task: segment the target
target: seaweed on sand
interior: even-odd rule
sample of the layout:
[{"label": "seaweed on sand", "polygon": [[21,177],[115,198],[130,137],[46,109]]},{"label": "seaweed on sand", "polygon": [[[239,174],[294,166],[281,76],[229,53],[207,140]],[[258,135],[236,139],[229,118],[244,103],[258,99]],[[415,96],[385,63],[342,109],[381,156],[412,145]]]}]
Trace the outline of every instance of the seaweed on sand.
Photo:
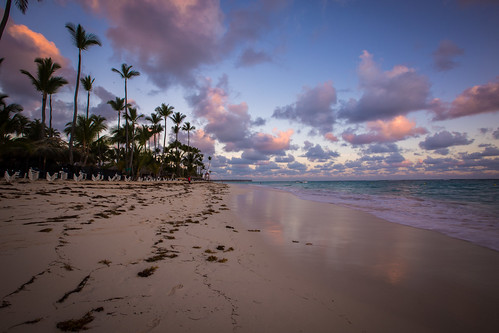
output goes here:
[{"label": "seaweed on sand", "polygon": [[94,312],[100,312],[104,310],[103,306],[98,308],[94,309],[93,309],[85,314],[84,316],[78,319],[72,319],[65,321],[57,323],[56,327],[61,330],[64,331],[77,332],[81,330],[85,330],[89,329],[85,326],[95,319],[95,317],[91,314]]},{"label": "seaweed on sand", "polygon": [[142,271],[137,273],[138,276],[143,277],[147,277],[153,274],[158,267],[156,266],[152,266],[148,268],[147,268]]},{"label": "seaweed on sand", "polygon": [[112,262],[106,259],[103,260],[100,260],[98,263],[106,265],[109,267],[111,263]]}]

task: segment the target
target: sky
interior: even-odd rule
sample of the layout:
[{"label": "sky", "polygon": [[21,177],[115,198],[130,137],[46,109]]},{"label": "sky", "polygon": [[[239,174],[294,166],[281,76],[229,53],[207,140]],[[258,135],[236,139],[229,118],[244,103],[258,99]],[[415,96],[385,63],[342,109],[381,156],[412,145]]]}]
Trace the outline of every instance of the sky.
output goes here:
[{"label": "sky", "polygon": [[[174,106],[196,129],[191,135],[191,144],[201,149],[215,179],[277,180],[282,179],[318,180],[472,178],[499,178],[499,0],[253,0],[44,0],[40,2],[32,0],[25,15],[13,7],[8,25],[0,44],[0,57],[6,58],[0,69],[0,91],[10,96],[7,102],[21,104],[30,119],[41,118],[41,96],[19,69],[35,72],[35,57],[50,57],[63,67],[55,73],[70,82],[53,96],[54,126],[61,130],[72,118],[78,51],[65,27],[66,23],[81,24],[87,32],[99,37],[103,47],[93,46],[82,53],[82,74],[95,77],[89,112],[107,117],[111,126],[117,126],[117,113],[107,104],[108,100],[124,96],[124,80],[110,68],[120,68],[124,62],[142,74],[128,81],[128,99],[147,117],[162,103]],[[78,112],[86,112],[86,92],[80,88]],[[170,120],[167,124],[167,140],[173,140]]]}]

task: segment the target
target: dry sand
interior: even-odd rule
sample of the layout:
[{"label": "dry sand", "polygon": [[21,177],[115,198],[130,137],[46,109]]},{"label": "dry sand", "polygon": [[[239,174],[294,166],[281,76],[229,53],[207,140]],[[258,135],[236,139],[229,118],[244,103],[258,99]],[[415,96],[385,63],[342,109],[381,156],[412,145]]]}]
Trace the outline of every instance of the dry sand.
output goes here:
[{"label": "dry sand", "polygon": [[[418,287],[417,276],[409,285],[382,283],[365,272],[375,254],[367,255],[376,247],[361,230],[363,220],[372,221],[372,216],[329,205],[302,202],[286,193],[262,203],[255,203],[255,191],[213,183],[134,183],[38,181],[31,183],[0,184],[0,251],[1,283],[0,332],[60,332],[61,328],[80,325],[92,332],[385,332],[389,331],[422,332],[441,331],[454,317],[438,317],[420,322],[421,315],[408,316],[406,311],[412,309],[419,315],[430,296],[421,297],[422,303],[407,297],[434,290],[423,283]],[[271,215],[259,216],[250,212],[269,212],[269,206],[282,208],[281,213],[262,223],[287,218],[282,212],[292,210],[295,218],[308,219],[309,215],[300,216],[296,210],[308,213],[311,209],[319,220],[334,214],[337,228],[345,228],[344,221],[354,222],[355,229],[345,229],[336,246],[320,246],[320,240],[309,233],[278,233],[274,228],[256,227],[251,218],[266,219]],[[489,319],[476,313],[497,301],[497,268],[485,272],[495,274],[477,281],[476,272],[466,273],[467,265],[460,270],[453,262],[448,273],[462,272],[465,277],[457,279],[459,285],[465,281],[466,296],[474,282],[477,295],[486,297],[483,304],[462,305],[457,313],[472,316],[467,325],[476,318]],[[477,247],[465,261],[481,260],[477,266],[498,265],[498,253]],[[382,232],[371,236],[379,240],[378,250],[387,251],[385,234],[401,235],[393,224],[378,220]],[[425,261],[412,249],[397,256],[409,262]],[[441,286],[455,285],[451,274],[434,274]],[[496,327],[497,320],[477,324],[482,333]],[[353,247],[345,246],[355,238],[354,232],[358,233],[357,246],[370,251],[353,251]],[[314,251],[327,252],[335,265],[329,260],[323,264]],[[447,303],[440,293],[435,301],[441,306],[451,306],[459,296]],[[465,241],[451,247],[459,254]],[[278,234],[281,245],[268,242]],[[421,264],[425,272],[436,268],[432,265]],[[407,228],[402,230],[406,236],[417,229]],[[416,239],[426,239],[428,234],[417,235]],[[423,248],[442,240],[438,237]],[[381,277],[386,267],[378,267]],[[444,288],[443,296],[454,288]],[[307,239],[313,240],[313,245],[306,245]],[[347,250],[352,253],[331,254]],[[482,295],[485,288],[491,295]]]}]

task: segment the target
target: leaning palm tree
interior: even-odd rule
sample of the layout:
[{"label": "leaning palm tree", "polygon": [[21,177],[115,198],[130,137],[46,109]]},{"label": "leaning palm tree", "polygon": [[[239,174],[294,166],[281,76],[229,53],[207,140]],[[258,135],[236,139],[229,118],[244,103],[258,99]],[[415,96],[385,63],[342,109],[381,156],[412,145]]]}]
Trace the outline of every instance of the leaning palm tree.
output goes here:
[{"label": "leaning palm tree", "polygon": [[71,23],[67,23],[66,26],[73,40],[74,45],[78,48],[78,66],[74,99],[74,108],[73,119],[71,129],[71,134],[69,142],[69,146],[70,164],[73,165],[73,150],[74,132],[76,128],[77,115],[78,111],[78,93],[80,80],[81,68],[81,50],[87,50],[90,46],[97,45],[101,46],[102,45],[99,39],[96,35],[92,34],[87,34],[83,27],[79,23],[77,27]]},{"label": "leaning palm tree", "polygon": [[95,78],[93,78],[89,75],[87,75],[80,80],[82,84],[85,91],[87,91],[87,101],[86,116],[87,120],[89,116],[89,107],[90,93],[93,87],[93,84],[95,80]]},{"label": "leaning palm tree", "polygon": [[10,140],[9,134],[16,132],[18,123],[17,120],[20,112],[24,111],[23,110],[22,106],[18,104],[8,104],[4,101],[8,96],[4,94],[0,94],[0,143]]},{"label": "leaning palm tree", "polygon": [[45,114],[46,107],[47,97],[50,91],[51,79],[61,83],[66,80],[61,77],[52,77],[55,71],[62,67],[57,63],[52,62],[52,58],[36,58],[35,61],[37,64],[37,77],[33,76],[32,74],[25,70],[20,70],[22,74],[26,75],[31,79],[31,83],[35,86],[36,90],[42,92],[42,119],[41,138],[45,137],[45,126],[46,112]]},{"label": "leaning palm tree", "polygon": [[52,136],[52,110],[53,112],[52,105],[52,95],[56,93],[63,86],[68,83],[68,81],[61,77],[51,77],[48,83],[48,87],[47,91],[49,96],[49,136]]},{"label": "leaning palm tree", "polygon": [[[12,0],[7,0],[5,6],[4,12],[2,20],[0,24],[0,41],[1,39],[8,20],[10,13],[10,11]],[[24,15],[28,7],[29,1],[27,0],[15,0],[15,4]],[[40,1],[42,0],[37,0]]]},{"label": "leaning palm tree", "polygon": [[187,145],[190,152],[190,131],[192,131],[196,129],[196,127],[191,125],[190,122],[185,122],[182,128],[182,130],[187,131],[188,135],[188,143]]},{"label": "leaning palm tree", "polygon": [[[112,71],[118,73],[124,80],[125,86],[124,84],[125,92],[125,118],[128,114],[127,110],[129,109],[127,97],[127,80],[140,75],[140,72],[130,69],[134,66],[130,65],[129,67],[125,62],[121,66],[121,71],[115,68],[112,68]],[[128,121],[126,117],[125,135],[126,137],[126,143],[125,152],[126,160],[128,153],[129,142],[128,125]]]},{"label": "leaning palm tree", "polygon": [[156,107],[155,111],[163,118],[165,122],[164,127],[165,132],[164,136],[163,145],[163,154],[165,153],[166,145],[166,140],[167,132],[166,134],[167,124],[167,120],[169,116],[173,114],[174,107],[167,104],[162,103],[161,106]]}]

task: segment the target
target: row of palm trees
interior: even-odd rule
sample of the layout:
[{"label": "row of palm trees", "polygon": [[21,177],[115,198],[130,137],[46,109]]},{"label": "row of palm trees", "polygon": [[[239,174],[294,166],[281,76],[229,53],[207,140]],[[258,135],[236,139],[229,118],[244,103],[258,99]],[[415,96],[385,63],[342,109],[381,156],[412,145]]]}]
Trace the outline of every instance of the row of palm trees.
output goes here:
[{"label": "row of palm trees", "polygon": [[[154,113],[145,118],[151,125],[139,125],[138,121],[145,116],[137,113],[137,109],[128,103],[127,80],[140,75],[138,71],[132,70],[133,66],[123,63],[120,69],[112,68],[112,71],[120,75],[124,80],[124,98],[117,97],[107,103],[118,112],[118,126],[112,129],[110,136],[101,134],[108,129],[105,118],[95,115],[89,115],[90,95],[95,79],[88,75],[81,78],[82,51],[88,50],[93,45],[102,45],[98,37],[85,31],[82,26],[69,23],[66,26],[78,51],[78,66],[74,98],[74,109],[72,121],[66,124],[64,131],[69,137],[67,152],[70,166],[75,165],[75,157],[79,157],[78,165],[85,167],[92,166],[118,169],[130,175],[136,175],[144,170],[156,173],[168,173],[174,176],[180,176],[186,173],[192,174],[193,170],[199,173],[204,166],[202,162],[203,156],[198,149],[190,146],[190,132],[196,129],[188,122],[183,123],[186,116],[179,112],[174,112],[174,107],[164,103],[156,108]],[[38,145],[64,149],[64,142],[60,139],[60,135],[52,126],[52,96],[69,81],[54,74],[61,66],[50,58],[36,58],[37,71],[35,75],[25,70],[21,70],[22,74],[28,76],[32,84],[42,95],[41,123],[38,119],[31,122],[21,115],[22,107],[16,104],[6,105],[6,95],[1,95],[0,113],[2,144],[0,151],[0,162],[5,162],[2,158],[17,150],[8,149],[17,146],[13,142],[25,144],[29,140],[36,141]],[[166,130],[168,118],[174,123],[175,141],[168,145],[164,133],[162,154],[158,148],[160,134]],[[78,115],[78,99],[80,82],[87,93],[86,116]],[[181,144],[178,139],[179,130],[187,131],[188,145]],[[46,127],[46,116],[47,98],[49,106],[49,128]],[[24,129],[37,129],[28,138]],[[48,154],[43,159],[43,169],[46,165]],[[122,127],[120,122],[122,115],[126,124]],[[154,143],[154,152],[151,148],[151,137]],[[160,124],[164,119],[164,127]]]}]

